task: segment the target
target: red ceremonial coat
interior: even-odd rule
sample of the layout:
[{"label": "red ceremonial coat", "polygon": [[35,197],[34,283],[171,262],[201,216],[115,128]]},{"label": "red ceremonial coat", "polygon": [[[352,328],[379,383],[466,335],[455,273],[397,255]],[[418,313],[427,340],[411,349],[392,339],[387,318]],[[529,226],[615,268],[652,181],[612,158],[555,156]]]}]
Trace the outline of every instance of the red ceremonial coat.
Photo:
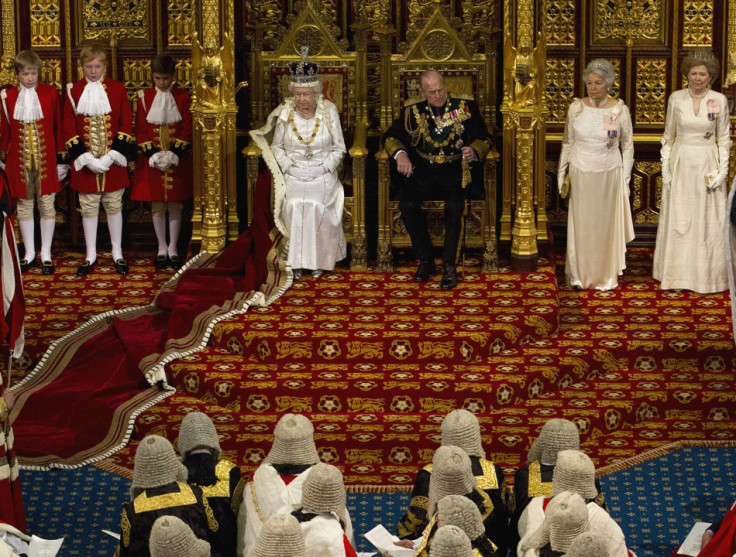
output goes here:
[{"label": "red ceremonial coat", "polygon": [[[132,112],[125,87],[122,82],[104,76],[102,83],[108,97],[112,112],[103,116],[105,131],[105,144],[103,152],[99,156],[110,150],[115,150],[126,156],[132,137]],[[63,132],[65,143],[72,162],[82,154],[91,150],[90,125],[94,117],[76,113],[76,107],[87,83],[84,78],[73,84],[68,84],[63,114]],[[71,179],[71,188],[81,193],[109,192],[123,189],[129,185],[129,177],[127,168],[113,164],[107,172],[98,176],[86,167],[77,171],[72,164]]]},{"label": "red ceremonial coat", "polygon": [[[186,90],[174,86],[170,89],[183,120],[173,124],[155,125],[148,122],[146,118],[156,94],[156,88],[152,87],[144,91],[139,91],[137,105],[135,129],[135,138],[139,148],[131,196],[132,200],[175,202],[183,201],[193,197],[193,172],[191,151],[192,133],[191,98]],[[149,160],[152,155],[163,150],[172,150],[179,158],[179,164],[163,172],[149,165]]]},{"label": "red ceremonial coat", "polygon": [[67,162],[62,132],[61,107],[57,90],[51,85],[38,82],[36,90],[44,117],[35,122],[38,148],[35,150],[27,148],[27,143],[24,139],[27,132],[25,123],[17,121],[13,116],[20,89],[16,87],[4,89],[0,95],[2,102],[2,112],[0,112],[0,150],[5,155],[6,170],[13,198],[26,198],[26,171],[27,163],[33,156],[38,158],[35,166],[39,171],[41,194],[45,195],[58,192],[59,186],[56,169],[57,163]]},{"label": "red ceremonial coat", "polygon": [[18,466],[12,444],[12,431],[9,425],[5,426],[8,417],[9,411],[4,399],[0,399],[0,419],[3,425],[0,429],[0,477],[5,478],[0,481],[0,522],[5,522],[26,533],[26,528],[23,501],[18,476]]}]

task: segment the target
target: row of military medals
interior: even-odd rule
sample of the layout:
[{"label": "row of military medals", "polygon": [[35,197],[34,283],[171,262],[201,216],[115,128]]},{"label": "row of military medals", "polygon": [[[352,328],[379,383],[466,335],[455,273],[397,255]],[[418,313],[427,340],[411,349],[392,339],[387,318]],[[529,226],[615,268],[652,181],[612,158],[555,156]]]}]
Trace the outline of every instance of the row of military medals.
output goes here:
[{"label": "row of military medals", "polygon": [[[455,124],[455,120],[448,115],[448,106],[445,106],[445,111],[442,116],[439,117],[434,115],[431,111],[428,104],[426,108],[430,113],[434,119],[436,126],[433,133],[437,135],[441,135],[446,127]],[[457,150],[460,150],[463,146],[463,139],[460,137],[464,131],[464,125],[458,122],[454,131],[458,136],[458,138],[454,145]],[[440,146],[440,151],[435,157],[435,161],[439,164],[443,164],[447,155],[444,152],[444,148]]]}]

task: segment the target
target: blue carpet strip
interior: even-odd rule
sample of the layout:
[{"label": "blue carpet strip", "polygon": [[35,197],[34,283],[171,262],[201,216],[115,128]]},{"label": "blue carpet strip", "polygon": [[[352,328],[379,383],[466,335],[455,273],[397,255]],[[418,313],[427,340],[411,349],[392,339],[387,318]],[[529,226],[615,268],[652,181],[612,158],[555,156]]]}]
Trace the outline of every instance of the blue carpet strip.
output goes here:
[{"label": "blue carpet strip", "polygon": [[[736,447],[682,447],[677,450],[600,477],[613,518],[618,521],[627,537],[628,546],[640,557],[668,557],[685,537],[693,523],[700,520],[710,521],[725,512],[736,496]],[[121,507],[129,496],[130,479],[88,465],[81,469],[40,471],[22,470],[21,478],[29,532],[45,538],[66,537],[60,554],[65,557],[110,557],[114,553],[117,541],[101,532],[103,528],[118,532]],[[393,530],[408,502],[409,493],[348,493],[348,505],[356,532],[360,534],[381,523]],[[359,552],[372,550],[361,535],[356,536]]]}]

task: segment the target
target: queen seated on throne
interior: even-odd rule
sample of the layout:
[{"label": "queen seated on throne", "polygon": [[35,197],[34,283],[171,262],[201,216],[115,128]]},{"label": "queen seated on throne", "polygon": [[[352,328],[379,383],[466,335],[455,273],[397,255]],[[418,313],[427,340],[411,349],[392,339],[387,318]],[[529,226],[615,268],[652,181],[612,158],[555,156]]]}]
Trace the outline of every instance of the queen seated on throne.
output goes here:
[{"label": "queen seated on throne", "polygon": [[347,256],[346,241],[342,226],[344,199],[343,187],[338,176],[338,168],[346,150],[339,116],[336,106],[322,95],[322,83],[318,77],[319,65],[309,60],[307,47],[303,47],[301,60],[290,65],[289,91],[293,96],[286,98],[268,117],[265,125],[261,129],[251,131],[252,138],[262,151],[262,155],[272,175],[274,191],[274,219],[278,228],[289,241],[286,265],[292,270],[294,280],[299,280],[304,270],[311,271],[312,277],[319,278],[326,271],[333,270],[336,263]]}]

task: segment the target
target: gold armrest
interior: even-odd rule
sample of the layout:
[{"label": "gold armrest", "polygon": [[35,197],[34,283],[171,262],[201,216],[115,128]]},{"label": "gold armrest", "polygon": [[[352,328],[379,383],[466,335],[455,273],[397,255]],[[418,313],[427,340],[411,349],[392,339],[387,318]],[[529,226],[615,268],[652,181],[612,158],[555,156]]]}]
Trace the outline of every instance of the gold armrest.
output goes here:
[{"label": "gold armrest", "polygon": [[355,127],[355,135],[352,147],[350,148],[349,153],[351,157],[358,158],[366,157],[368,153],[368,150],[366,146],[367,141],[368,121],[359,121]]},{"label": "gold armrest", "polygon": [[243,148],[241,152],[243,156],[247,158],[252,157],[260,157],[262,151],[261,150],[252,138],[251,138],[248,144]]}]

